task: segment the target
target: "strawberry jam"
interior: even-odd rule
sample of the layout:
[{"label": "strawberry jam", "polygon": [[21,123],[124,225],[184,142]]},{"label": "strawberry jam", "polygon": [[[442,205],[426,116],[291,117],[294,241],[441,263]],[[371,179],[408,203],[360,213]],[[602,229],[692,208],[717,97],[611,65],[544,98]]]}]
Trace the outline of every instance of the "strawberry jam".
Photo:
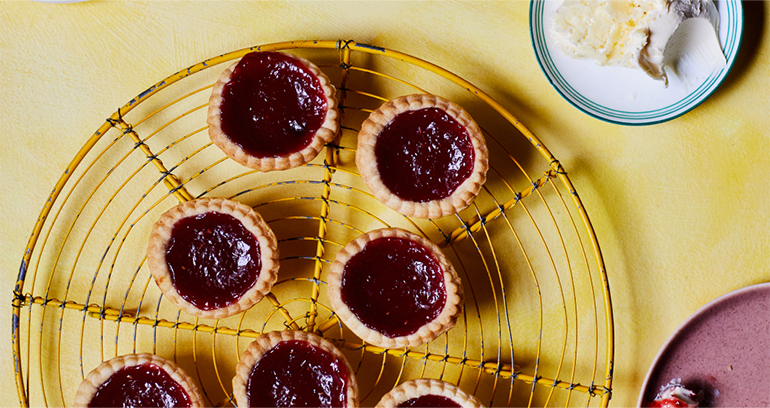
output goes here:
[{"label": "strawberry jam", "polygon": [[414,398],[406,401],[398,405],[398,407],[421,407],[425,408],[434,407],[442,407],[461,408],[461,406],[451,399],[446,397],[432,394],[429,394]]},{"label": "strawberry jam", "polygon": [[363,250],[353,256],[344,267],[341,285],[341,299],[358,319],[366,326],[389,337],[407,336],[416,332],[420,327],[433,320],[440,314],[445,305],[447,297],[442,268],[429,250],[422,245],[407,239],[392,237],[382,237],[374,240],[366,244]]},{"label": "strawberry jam", "polygon": [[345,363],[330,353],[305,341],[290,340],[281,342],[268,351],[264,355],[253,367],[246,386],[248,400],[251,407],[345,407],[347,401],[348,373]]},{"label": "strawberry jam", "polygon": [[138,365],[124,367],[118,370],[99,386],[94,396],[90,402],[88,407],[191,407],[191,401],[187,393],[182,386],[169,375],[166,371],[152,363],[147,363]]},{"label": "strawberry jam", "polygon": [[326,97],[320,81],[302,62],[283,54],[274,52],[255,52],[244,56],[233,71],[229,82],[224,86],[221,105],[221,128],[230,140],[239,146],[250,155],[261,158],[285,156],[301,150],[310,144],[315,134],[321,127],[325,120],[327,109]]},{"label": "strawberry jam", "polygon": [[228,214],[211,211],[205,213],[180,219],[173,226],[166,253],[166,258],[173,284],[179,295],[199,309],[210,310],[226,307],[234,303],[257,282],[261,268],[260,248],[255,236],[236,218]]},{"label": "strawberry jam", "polygon": [[687,408],[691,406],[689,404],[675,397],[671,397],[666,399],[653,401],[648,407],[661,408]]},{"label": "strawberry jam", "polygon": [[422,202],[444,199],[452,194],[462,182],[470,176],[473,170],[475,157],[472,143],[468,131],[459,122],[439,108],[425,108],[417,110],[400,113],[384,127],[377,139],[374,149],[380,176],[386,187],[397,196],[407,201]]}]

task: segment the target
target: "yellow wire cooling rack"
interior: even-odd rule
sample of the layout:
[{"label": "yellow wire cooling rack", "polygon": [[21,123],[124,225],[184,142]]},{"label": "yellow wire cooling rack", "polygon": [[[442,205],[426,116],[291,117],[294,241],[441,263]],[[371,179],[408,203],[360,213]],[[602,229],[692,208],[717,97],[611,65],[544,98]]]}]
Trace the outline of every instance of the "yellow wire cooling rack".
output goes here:
[{"label": "yellow wire cooling rack", "polygon": [[[313,331],[334,342],[347,355],[359,379],[361,406],[371,406],[398,383],[417,377],[439,378],[456,384],[490,406],[607,406],[611,395],[613,360],[613,321],[609,287],[599,246],[584,208],[563,167],[523,124],[478,88],[446,70],[409,55],[352,41],[301,41],[270,44],[232,52],[204,61],[158,82],[112,114],[79,151],[56,184],[31,233],[13,295],[13,342],[17,388],[21,406],[70,406],[80,380],[103,360],[133,352],[150,352],[173,360],[197,380],[210,405],[231,406],[231,381],[239,357],[253,338],[266,331],[288,329]],[[354,159],[357,132],[366,115],[388,99],[416,92],[437,94],[459,103],[476,119],[485,135],[491,153],[488,180],[473,205],[457,215],[434,220],[409,219],[382,206],[359,178]],[[248,52],[285,49],[316,62],[338,86],[343,131],[311,164],[289,171],[260,173],[235,164],[208,140],[206,108],[211,87],[227,64]],[[339,322],[329,306],[325,281],[331,261],[340,248],[363,232],[388,226],[407,228],[439,244],[458,271],[465,288],[465,308],[455,328],[430,343],[416,348],[388,350],[364,343]],[[252,309],[227,319],[205,320],[182,313],[163,297],[146,267],[145,250],[151,226],[165,210],[181,201],[203,196],[229,197],[252,206],[263,215],[277,235],[281,254],[279,278],[271,293]]]}]

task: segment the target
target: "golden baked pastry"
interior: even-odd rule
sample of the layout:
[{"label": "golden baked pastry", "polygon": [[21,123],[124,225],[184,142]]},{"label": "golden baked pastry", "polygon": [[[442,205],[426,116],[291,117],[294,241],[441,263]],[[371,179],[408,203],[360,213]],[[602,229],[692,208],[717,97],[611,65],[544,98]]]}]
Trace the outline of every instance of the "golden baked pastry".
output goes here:
[{"label": "golden baked pastry", "polygon": [[164,213],[153,227],[148,246],[148,265],[157,284],[166,297],[179,308],[193,315],[205,318],[222,318],[236,314],[249,308],[261,300],[271,289],[277,278],[278,264],[278,251],[275,235],[259,214],[250,207],[235,201],[219,198],[202,198],[183,203]]},{"label": "golden baked pastry", "polygon": [[239,408],[253,407],[343,407],[352,408],[358,406],[358,387],[353,370],[342,353],[328,341],[314,334],[301,331],[276,331],[260,335],[249,346],[236,367],[236,374],[233,380],[233,394]]},{"label": "golden baked pastry", "polygon": [[436,245],[422,237],[399,228],[387,228],[368,232],[347,244],[337,255],[328,275],[328,292],[333,309],[343,323],[364,341],[385,348],[398,348],[415,346],[429,342],[453,327],[462,310],[463,294],[460,280],[451,264]]},{"label": "golden baked pastry", "polygon": [[209,133],[211,140],[231,158],[242,165],[262,171],[282,170],[300,166],[315,158],[325,145],[333,139],[339,130],[336,91],[326,75],[314,64],[303,58],[283,53],[266,51],[249,53],[226,69],[215,84],[209,101],[208,116]]},{"label": "golden baked pastry", "polygon": [[78,388],[73,405],[77,407],[121,407],[125,406],[186,407],[204,407],[203,397],[191,378],[173,362],[152,354],[131,354],[113,358],[102,363],[87,375]]},{"label": "golden baked pastry", "polygon": [[458,387],[445,381],[434,379],[416,379],[405,382],[398,386],[382,397],[376,406],[378,408],[413,407],[446,407],[469,408],[482,408],[483,406],[475,397],[463,391]]},{"label": "golden baked pastry", "polygon": [[485,140],[478,126],[466,111],[456,104],[440,97],[431,95],[409,95],[389,101],[373,112],[363,124],[358,136],[356,163],[363,180],[372,191],[376,198],[387,206],[405,215],[421,218],[436,218],[456,213],[468,207],[478,194],[485,181],[488,168],[488,153]]}]

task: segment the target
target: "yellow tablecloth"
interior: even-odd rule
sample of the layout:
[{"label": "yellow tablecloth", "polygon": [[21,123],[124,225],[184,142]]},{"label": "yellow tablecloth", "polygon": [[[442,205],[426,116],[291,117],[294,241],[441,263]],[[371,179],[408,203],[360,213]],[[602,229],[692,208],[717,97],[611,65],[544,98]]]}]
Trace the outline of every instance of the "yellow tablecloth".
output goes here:
[{"label": "yellow tablecloth", "polygon": [[299,39],[351,39],[411,54],[451,70],[482,89],[524,122],[565,165],[587,208],[604,254],[613,299],[616,343],[612,406],[634,406],[646,371],[662,343],[685,318],[708,301],[737,288],[770,280],[770,235],[767,231],[770,205],[770,180],[765,173],[770,166],[770,116],[766,110],[770,99],[770,8],[765,2],[745,2],[745,29],[742,49],[734,69],[719,90],[697,109],[669,123],[643,127],[620,127],[588,117],[564,101],[548,83],[534,57],[528,30],[529,1],[395,2],[243,2],[229,1],[207,2],[168,1],[140,2],[95,1],[64,5],[5,0],[0,8],[0,54],[2,101],[0,105],[0,159],[2,224],[0,266],[4,295],[0,310],[7,323],[0,326],[1,406],[17,405],[11,353],[10,317],[11,292],[30,231],[49,192],[75,153],[109,114],[158,79],[210,57],[252,45]]}]

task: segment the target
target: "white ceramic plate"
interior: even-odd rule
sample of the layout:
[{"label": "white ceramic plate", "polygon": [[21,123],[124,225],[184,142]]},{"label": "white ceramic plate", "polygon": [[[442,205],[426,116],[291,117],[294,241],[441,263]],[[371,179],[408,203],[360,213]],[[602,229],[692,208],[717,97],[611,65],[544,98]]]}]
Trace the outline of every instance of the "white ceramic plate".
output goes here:
[{"label": "white ceramic plate", "polygon": [[608,122],[624,125],[648,125],[664,122],[685,114],[700,104],[718,88],[728,74],[738,54],[743,31],[743,9],[740,0],[717,0],[716,4],[720,14],[719,39],[726,58],[726,67],[698,83],[687,86],[673,83],[666,89],[661,81],[656,81],[640,70],[630,68],[598,66],[595,62],[570,58],[553,45],[549,31],[552,21],[552,14],[562,1],[556,0],[532,0],[530,6],[530,33],[536,57],[545,75],[557,91],[571,104],[587,114]]}]

